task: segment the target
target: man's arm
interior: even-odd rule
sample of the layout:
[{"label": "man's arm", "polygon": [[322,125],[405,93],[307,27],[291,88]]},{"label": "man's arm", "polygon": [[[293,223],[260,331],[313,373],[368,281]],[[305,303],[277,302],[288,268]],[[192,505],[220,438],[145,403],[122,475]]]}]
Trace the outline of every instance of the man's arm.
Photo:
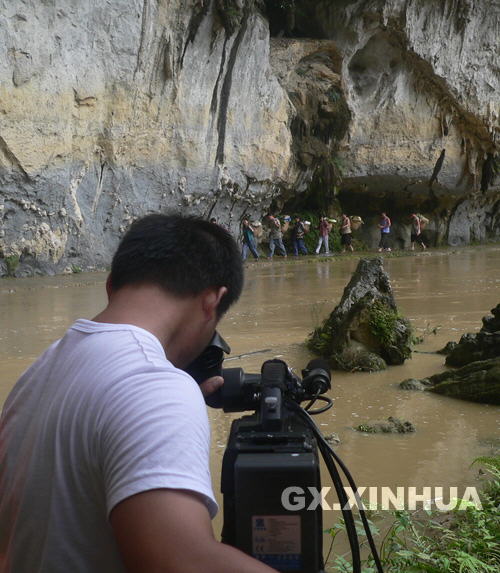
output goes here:
[{"label": "man's arm", "polygon": [[218,542],[214,537],[208,510],[200,497],[190,491],[169,489],[158,489],[144,492],[130,497],[117,504],[111,512],[110,521],[117,543],[127,571],[131,573],[198,573],[201,569],[206,573],[272,573],[274,570],[234,548]]}]

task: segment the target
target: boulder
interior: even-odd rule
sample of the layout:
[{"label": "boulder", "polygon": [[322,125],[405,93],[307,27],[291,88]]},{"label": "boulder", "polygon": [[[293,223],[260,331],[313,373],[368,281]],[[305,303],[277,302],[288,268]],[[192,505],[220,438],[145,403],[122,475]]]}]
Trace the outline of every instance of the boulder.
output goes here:
[{"label": "boulder", "polygon": [[409,379],[400,383],[400,388],[407,390],[425,390],[430,391],[451,397],[476,402],[500,405],[500,356],[489,360],[477,361],[471,363],[458,369],[451,369],[421,380]]},{"label": "boulder", "polygon": [[427,389],[430,391],[452,397],[476,402],[500,405],[500,357],[482,361],[475,361],[461,368],[444,372],[430,377],[429,380],[431,384]]},{"label": "boulder", "polygon": [[438,354],[448,355],[455,349],[458,344],[457,342],[453,341],[449,341],[443,348],[437,351]]},{"label": "boulder", "polygon": [[[446,364],[450,366],[460,367],[479,360],[486,360],[500,356],[500,303],[492,310],[492,314],[482,318],[483,326],[479,333],[467,333],[462,336],[458,344],[447,353]],[[444,348],[447,348],[449,344]]]},{"label": "boulder", "polygon": [[358,266],[344,292],[340,302],[327,319],[309,337],[307,344],[312,351],[328,359],[333,368],[350,371],[372,371],[384,369],[388,365],[402,364],[411,355],[411,343],[412,335],[409,322],[398,314],[388,275],[383,268],[383,259],[378,257],[373,259],[360,259]]},{"label": "boulder", "polygon": [[428,389],[432,384],[428,378],[420,379],[422,380],[410,378],[412,379],[407,379],[400,383],[400,388],[406,390],[417,390],[422,391]]},{"label": "boulder", "polygon": [[400,383],[400,388],[408,390],[426,390],[452,397],[476,402],[500,405],[500,303],[491,311],[491,315],[482,318],[483,326],[479,333],[468,333],[463,335],[458,343],[450,342],[439,352],[446,355],[446,365],[457,367],[421,380],[409,379]]}]

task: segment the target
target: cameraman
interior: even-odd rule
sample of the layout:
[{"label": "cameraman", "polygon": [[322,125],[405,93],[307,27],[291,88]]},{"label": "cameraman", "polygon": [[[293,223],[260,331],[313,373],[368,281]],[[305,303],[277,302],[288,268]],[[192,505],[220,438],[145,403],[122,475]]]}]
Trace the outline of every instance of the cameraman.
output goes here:
[{"label": "cameraman", "polygon": [[183,370],[204,348],[212,337],[219,319],[241,293],[243,278],[242,265],[236,243],[224,229],[203,220],[175,215],[150,215],[134,223],[118,247],[107,283],[108,306],[92,320],[78,319],[61,340],[54,343],[21,377],[7,399],[0,421],[0,569],[1,573],[118,572],[264,572],[273,570],[248,556],[215,540],[210,519],[217,512],[209,472],[209,426],[202,391],[207,395],[223,383],[220,377],[211,378],[200,387]]}]

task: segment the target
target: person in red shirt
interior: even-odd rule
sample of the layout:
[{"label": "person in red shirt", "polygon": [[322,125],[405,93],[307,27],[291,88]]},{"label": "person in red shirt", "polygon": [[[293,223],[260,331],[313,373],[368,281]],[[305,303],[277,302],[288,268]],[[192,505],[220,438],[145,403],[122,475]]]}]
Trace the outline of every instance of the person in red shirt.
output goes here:
[{"label": "person in red shirt", "polygon": [[317,247],[315,253],[320,254],[321,246],[324,245],[326,255],[329,255],[329,233],[332,227],[326,216],[322,216],[320,219],[319,228],[319,238]]}]

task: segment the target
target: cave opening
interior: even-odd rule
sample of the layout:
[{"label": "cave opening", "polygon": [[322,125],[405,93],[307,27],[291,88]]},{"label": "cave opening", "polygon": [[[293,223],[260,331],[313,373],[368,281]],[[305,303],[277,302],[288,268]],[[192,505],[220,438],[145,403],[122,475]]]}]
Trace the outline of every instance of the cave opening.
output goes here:
[{"label": "cave opening", "polygon": [[324,39],[326,36],[321,24],[318,20],[316,12],[316,2],[309,0],[264,0],[264,11],[269,23],[270,33],[271,37],[300,38],[309,38]]}]

